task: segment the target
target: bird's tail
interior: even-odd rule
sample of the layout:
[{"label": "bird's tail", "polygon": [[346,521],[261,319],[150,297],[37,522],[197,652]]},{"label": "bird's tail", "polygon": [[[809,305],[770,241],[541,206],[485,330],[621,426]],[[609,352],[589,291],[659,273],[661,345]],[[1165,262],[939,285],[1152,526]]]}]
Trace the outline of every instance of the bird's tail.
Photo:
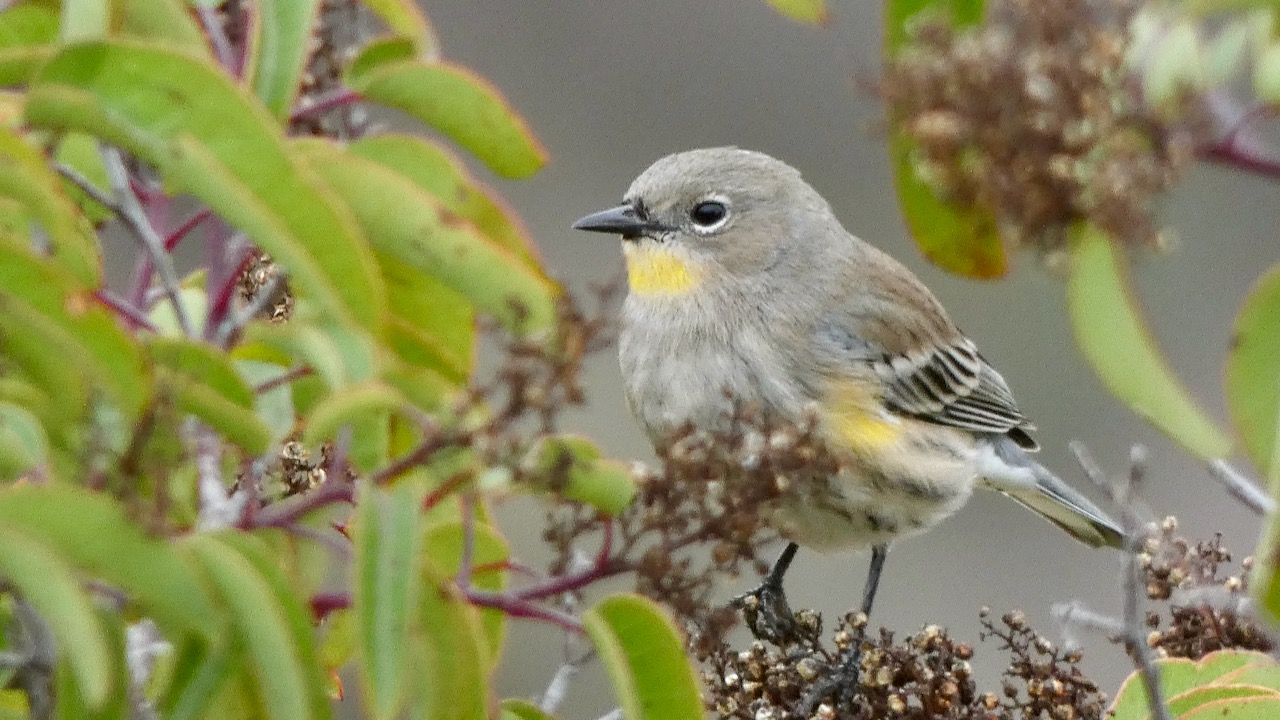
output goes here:
[{"label": "bird's tail", "polygon": [[1093,547],[1123,547],[1125,538],[1123,530],[1090,500],[1058,478],[1030,457],[1027,452],[1005,437],[992,438],[990,445],[992,452],[984,460],[982,471],[984,482],[1040,515],[1078,540]]}]

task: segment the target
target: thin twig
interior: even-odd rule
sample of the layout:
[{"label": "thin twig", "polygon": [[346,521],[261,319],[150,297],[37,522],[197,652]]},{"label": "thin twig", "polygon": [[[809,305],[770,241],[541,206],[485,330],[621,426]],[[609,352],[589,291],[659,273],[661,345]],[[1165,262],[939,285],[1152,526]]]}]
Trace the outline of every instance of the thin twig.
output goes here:
[{"label": "thin twig", "polygon": [[205,35],[208,39],[220,64],[230,71],[234,72],[233,62],[234,56],[232,46],[219,17],[213,8],[197,6],[196,10]]},{"label": "thin twig", "polygon": [[362,96],[355,91],[344,87],[338,87],[314,98],[304,98],[293,111],[290,117],[290,122],[294,122],[327,112],[329,110],[353,104],[362,100]]},{"label": "thin twig", "polygon": [[595,653],[593,649],[577,658],[568,660],[559,667],[544,691],[538,703],[539,708],[546,714],[555,714],[567,696],[570,683],[586,663],[595,658]]},{"label": "thin twig", "polygon": [[237,333],[275,300],[276,296],[285,283],[285,274],[281,271],[269,279],[249,302],[237,312],[229,316],[219,327],[214,337],[214,343],[220,346],[224,345]]},{"label": "thin twig", "polygon": [[124,298],[104,287],[94,291],[94,296],[101,302],[126,320],[135,328],[141,328],[156,334],[158,330],[144,312]]},{"label": "thin twig", "polygon": [[96,186],[92,181],[75,169],[63,163],[57,163],[55,166],[58,173],[75,185],[96,202],[116,214],[122,213],[118,204],[108,192]]},{"label": "thin twig", "polygon": [[459,501],[461,516],[462,544],[460,562],[456,581],[460,587],[470,588],[474,568],[475,544],[475,496],[470,492],[460,494]]},{"label": "thin twig", "polygon": [[354,496],[354,486],[348,482],[330,479],[309,492],[277,502],[252,514],[247,520],[248,526],[256,528],[268,527],[287,528],[309,513],[326,506],[340,502],[350,503]]},{"label": "thin twig", "polygon": [[505,593],[490,592],[474,588],[463,588],[463,594],[470,603],[477,606],[498,609],[510,617],[538,620],[554,625],[568,632],[582,635],[585,631],[581,623],[576,617],[560,611],[535,604]]},{"label": "thin twig", "polygon": [[1145,448],[1135,444],[1130,453],[1130,472],[1125,483],[1117,488],[1116,499],[1122,511],[1122,525],[1125,531],[1126,571],[1124,575],[1123,621],[1128,649],[1143,676],[1153,720],[1170,720],[1160,676],[1160,671],[1143,632],[1143,616],[1140,605],[1144,590],[1140,554],[1142,549],[1141,522],[1133,506],[1145,476],[1147,454]]},{"label": "thin twig", "polygon": [[1272,514],[1276,509],[1276,501],[1259,488],[1225,460],[1216,458],[1208,463],[1208,469],[1211,476],[1222,484],[1229,494],[1257,514],[1264,516]]},{"label": "thin twig", "polygon": [[179,282],[170,256],[165,249],[164,240],[150,223],[137,197],[130,188],[128,172],[120,152],[114,148],[103,146],[101,153],[117,201],[116,212],[148,254],[151,263],[159,277],[165,293],[171,303],[179,325],[185,335],[193,336],[193,328],[182,302]]},{"label": "thin twig", "polygon": [[281,386],[291,383],[295,380],[310,376],[314,374],[314,370],[309,366],[298,366],[260,383],[253,388],[254,394],[262,394]]}]

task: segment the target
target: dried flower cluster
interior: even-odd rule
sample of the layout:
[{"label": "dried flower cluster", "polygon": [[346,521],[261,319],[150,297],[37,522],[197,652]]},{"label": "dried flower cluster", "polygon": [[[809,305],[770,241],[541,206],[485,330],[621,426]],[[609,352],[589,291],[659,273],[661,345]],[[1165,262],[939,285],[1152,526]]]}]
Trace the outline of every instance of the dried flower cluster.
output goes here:
[{"label": "dried flower cluster", "polygon": [[1268,652],[1275,647],[1274,639],[1260,622],[1247,611],[1248,572],[1252,565],[1252,557],[1242,560],[1239,574],[1232,574],[1226,569],[1231,563],[1231,552],[1222,545],[1221,535],[1216,535],[1212,541],[1191,541],[1177,534],[1177,519],[1169,516],[1161,524],[1158,531],[1149,537],[1140,558],[1144,572],[1148,598],[1158,601],[1167,601],[1167,614],[1155,611],[1147,612],[1148,643],[1159,656],[1198,659],[1211,652],[1227,648]]},{"label": "dried flower cluster", "polygon": [[554,507],[545,537],[559,552],[553,571],[571,564],[575,546],[592,533],[608,532],[611,551],[609,566],[635,573],[637,591],[661,601],[690,629],[694,650],[701,655],[721,645],[723,635],[736,621],[736,611],[712,603],[712,592],[719,579],[738,576],[745,566],[762,573],[768,568],[759,551],[778,536],[766,523],[773,506],[797,486],[794,479],[808,475],[825,476],[839,471],[838,457],[820,441],[814,420],[800,426],[776,422],[748,408],[738,408],[721,431],[698,431],[686,427],[658,449],[660,467],[638,469],[639,496],[631,506],[606,528],[585,508]]},{"label": "dried flower cluster", "polygon": [[961,206],[985,208],[993,213],[1000,236],[1008,242],[1031,245],[1047,253],[1063,248],[1069,226],[1081,220],[1096,224],[1116,239],[1133,244],[1154,245],[1159,238],[1148,207],[1152,196],[1171,187],[1193,156],[1194,131],[1169,125],[1143,103],[1137,81],[1126,66],[1127,22],[1137,4],[1129,0],[1003,0],[990,6],[988,22],[977,28],[959,31],[933,17],[914,27],[911,46],[887,67],[883,88],[893,121],[916,143],[917,153],[912,159],[919,174],[943,199]]},{"label": "dried flower cluster", "polygon": [[[720,717],[749,720],[795,718],[858,720],[897,718],[912,720],[1026,720],[1043,717],[1054,720],[1100,719],[1108,699],[1078,669],[1079,652],[1064,652],[1030,628],[1021,612],[1007,613],[996,623],[982,610],[983,639],[996,638],[1011,657],[1001,692],[978,693],[969,664],[974,648],[953,639],[944,629],[930,625],[898,643],[891,632],[881,629],[878,639],[863,639],[867,619],[859,613],[845,616],[835,631],[830,649],[821,642],[821,619],[810,612],[797,613],[797,635],[779,647],[756,640],[748,649],[737,653],[724,646],[704,657],[708,707]],[[861,649],[855,678],[841,663],[855,645]],[[825,688],[825,692],[815,697],[812,688]]]}]

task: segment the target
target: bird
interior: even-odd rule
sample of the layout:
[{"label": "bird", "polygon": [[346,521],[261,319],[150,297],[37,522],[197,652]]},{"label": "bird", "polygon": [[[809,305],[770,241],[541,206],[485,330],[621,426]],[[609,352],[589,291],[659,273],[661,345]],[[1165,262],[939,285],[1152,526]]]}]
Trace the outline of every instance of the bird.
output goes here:
[{"label": "bird", "polygon": [[938,300],[910,270],[889,255],[847,231],[824,198],[791,166],[766,154],[733,146],[677,152],[657,160],[633,181],[619,205],[579,218],[573,229],[620,236],[627,281],[618,346],[621,374],[630,410],[656,445],[680,428],[723,429],[736,401],[757,407],[772,416],[795,421],[816,416],[822,439],[847,457],[837,475],[818,479],[779,508],[772,520],[788,544],[752,596],[786,606],[782,579],[801,545],[823,551],[871,548],[872,554],[860,608],[869,616],[891,541],[928,530],[963,507],[975,487],[1002,492],[1090,547],[1122,547],[1125,534],[1104,511],[1030,457],[1039,447],[1004,378],[957,327]]}]

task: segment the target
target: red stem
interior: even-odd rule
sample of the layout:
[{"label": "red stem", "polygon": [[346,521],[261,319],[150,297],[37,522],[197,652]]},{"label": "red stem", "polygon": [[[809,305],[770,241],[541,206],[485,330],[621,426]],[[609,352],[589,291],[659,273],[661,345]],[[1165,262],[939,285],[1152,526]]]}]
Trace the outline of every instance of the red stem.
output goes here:
[{"label": "red stem", "polygon": [[511,617],[537,620],[555,625],[568,632],[583,634],[584,630],[580,621],[576,618],[566,613],[539,606],[518,597],[503,593],[496,593],[470,588],[462,588],[463,594],[472,605],[497,609]]},{"label": "red stem", "polygon": [[1199,150],[1197,154],[1200,159],[1244,171],[1253,173],[1263,177],[1275,180],[1280,180],[1280,160],[1262,156],[1254,153],[1242,150],[1229,141],[1219,143]]},{"label": "red stem", "polygon": [[166,250],[172,252],[178,245],[193,229],[206,220],[212,217],[212,212],[208,209],[202,209],[192,215],[168,235],[165,237],[164,244]]},{"label": "red stem", "polygon": [[271,527],[286,528],[313,511],[335,503],[351,503],[354,497],[354,487],[351,483],[334,480],[329,480],[309,492],[286,499],[251,513],[247,513],[242,525],[245,529]]},{"label": "red stem", "polygon": [[312,614],[316,621],[321,621],[329,614],[335,611],[349,608],[351,604],[351,598],[349,594],[343,593],[319,593],[312,597],[309,603]]},{"label": "red stem", "polygon": [[93,292],[95,298],[119,315],[134,330],[141,328],[154,333],[159,332],[143,311],[108,289],[103,288]]},{"label": "red stem", "polygon": [[294,122],[329,111],[329,110],[353,104],[361,101],[362,97],[358,92],[345,88],[340,88],[320,97],[308,105],[294,109],[290,118],[290,122]]}]

